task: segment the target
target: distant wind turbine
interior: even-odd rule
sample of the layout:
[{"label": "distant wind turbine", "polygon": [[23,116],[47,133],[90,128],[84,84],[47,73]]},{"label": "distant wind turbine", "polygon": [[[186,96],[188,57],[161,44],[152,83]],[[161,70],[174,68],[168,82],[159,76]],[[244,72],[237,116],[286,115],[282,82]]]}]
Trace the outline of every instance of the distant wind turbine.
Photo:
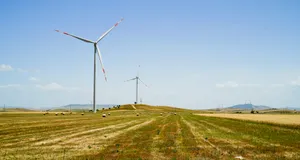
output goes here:
[{"label": "distant wind turbine", "polygon": [[66,32],[62,32],[58,30],[54,30],[57,32],[63,33],[64,34],[75,38],[85,42],[88,43],[92,43],[94,46],[94,74],[93,91],[93,110],[95,114],[96,112],[96,53],[98,53],[99,60],[102,68],[102,71],[104,75],[105,81],[107,81],[107,79],[103,63],[102,64],[102,59],[99,47],[97,45],[99,42],[100,41],[113,29],[120,23],[123,21],[123,18],[108,30],[101,36],[99,38],[97,41],[93,41],[86,39],[70,34]]},{"label": "distant wind turbine", "polygon": [[[136,77],[125,81],[126,82],[134,80],[136,80],[136,102],[134,103],[138,104],[139,90],[139,81],[148,88],[148,85],[147,85],[141,80],[139,76],[139,72],[138,72]],[[139,66],[140,68],[140,65]]]}]

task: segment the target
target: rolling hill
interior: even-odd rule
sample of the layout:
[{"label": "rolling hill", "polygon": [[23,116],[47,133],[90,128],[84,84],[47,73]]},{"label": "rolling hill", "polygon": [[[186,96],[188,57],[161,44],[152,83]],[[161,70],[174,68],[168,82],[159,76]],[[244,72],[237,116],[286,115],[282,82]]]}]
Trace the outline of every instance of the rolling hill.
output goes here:
[{"label": "rolling hill", "polygon": [[[150,111],[167,112],[177,112],[190,111],[192,110],[187,109],[179,108],[168,106],[153,106],[145,104],[134,104],[136,105],[128,104],[125,104],[123,105],[120,106],[121,111],[122,109],[125,110],[136,110],[134,109],[139,110]],[[134,108],[132,107],[133,105],[134,107]]]}]

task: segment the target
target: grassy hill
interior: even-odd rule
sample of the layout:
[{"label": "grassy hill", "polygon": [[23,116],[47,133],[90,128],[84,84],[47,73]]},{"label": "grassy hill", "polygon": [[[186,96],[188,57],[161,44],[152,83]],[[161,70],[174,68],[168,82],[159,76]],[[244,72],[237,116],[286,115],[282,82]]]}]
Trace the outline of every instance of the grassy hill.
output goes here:
[{"label": "grassy hill", "polygon": [[150,111],[167,112],[178,112],[189,111],[193,111],[191,110],[179,108],[168,106],[153,106],[145,104],[124,104],[126,105],[122,105],[121,104],[120,109],[133,110],[141,110]]}]

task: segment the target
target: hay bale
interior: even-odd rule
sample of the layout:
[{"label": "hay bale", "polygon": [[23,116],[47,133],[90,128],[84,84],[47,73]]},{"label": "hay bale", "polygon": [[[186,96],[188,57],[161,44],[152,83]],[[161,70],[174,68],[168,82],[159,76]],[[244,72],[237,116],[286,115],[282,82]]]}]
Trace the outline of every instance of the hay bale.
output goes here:
[{"label": "hay bale", "polygon": [[55,113],[56,117],[58,114],[59,113]]},{"label": "hay bale", "polygon": [[164,113],[160,113],[161,117],[163,114]]},{"label": "hay bale", "polygon": [[176,115],[176,113],[173,114]]},{"label": "hay bale", "polygon": [[106,114],[101,114],[103,115],[101,116],[105,118],[106,116]]},{"label": "hay bale", "polygon": [[85,113],[81,113],[82,117],[84,114]]},{"label": "hay bale", "polygon": [[138,116],[139,116],[139,114],[135,115]]},{"label": "hay bale", "polygon": [[110,113],[107,114],[110,115]]}]

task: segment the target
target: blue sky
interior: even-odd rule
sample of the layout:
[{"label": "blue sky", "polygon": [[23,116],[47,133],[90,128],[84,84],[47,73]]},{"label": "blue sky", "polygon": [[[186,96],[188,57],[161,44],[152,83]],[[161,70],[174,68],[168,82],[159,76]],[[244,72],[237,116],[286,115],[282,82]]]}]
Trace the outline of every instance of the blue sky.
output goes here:
[{"label": "blue sky", "polygon": [[254,104],[261,104],[276,107],[295,106],[300,108],[300,53],[299,43],[300,39],[300,2],[296,0],[282,1],[276,0],[254,1],[241,1],[237,0],[223,1],[198,1],[194,0],[178,1],[141,1],[135,0],[121,1],[84,1],[74,0],[62,1],[13,0],[0,2],[0,17],[1,21],[0,30],[0,105],[40,107],[55,107],[72,103],[89,103],[92,99],[93,65],[93,46],[73,38],[57,33],[54,29],[65,31],[88,39],[95,40],[123,16],[125,20],[99,43],[109,82],[105,82],[98,62],[97,83],[97,104],[120,103],[132,103],[135,99],[135,82],[123,82],[135,76],[139,65],[141,79],[152,87],[140,86],[140,95],[144,103],[156,105],[171,105],[187,108],[210,108],[217,107],[221,105],[228,106],[249,100]]}]

